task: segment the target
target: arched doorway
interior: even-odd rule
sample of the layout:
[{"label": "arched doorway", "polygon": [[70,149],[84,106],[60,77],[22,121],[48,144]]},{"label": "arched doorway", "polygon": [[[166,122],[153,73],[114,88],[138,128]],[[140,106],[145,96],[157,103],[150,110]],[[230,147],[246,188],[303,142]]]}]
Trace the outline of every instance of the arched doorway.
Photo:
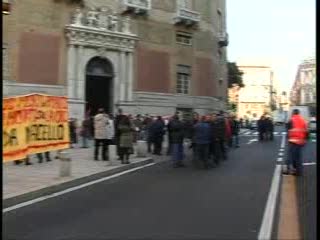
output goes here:
[{"label": "arched doorway", "polygon": [[86,112],[92,115],[97,113],[98,108],[104,108],[107,113],[112,113],[113,109],[113,81],[114,73],[112,64],[107,58],[99,57],[93,57],[88,63],[86,67],[86,87],[85,91],[86,101]]}]

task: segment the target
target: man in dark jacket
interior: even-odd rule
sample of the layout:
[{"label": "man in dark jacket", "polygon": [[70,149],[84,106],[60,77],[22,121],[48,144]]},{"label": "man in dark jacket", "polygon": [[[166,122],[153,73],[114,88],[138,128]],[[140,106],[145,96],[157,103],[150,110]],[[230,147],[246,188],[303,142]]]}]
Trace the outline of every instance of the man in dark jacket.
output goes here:
[{"label": "man in dark jacket", "polygon": [[164,129],[165,127],[164,121],[163,121],[161,116],[158,116],[156,121],[154,121],[152,125],[150,127],[150,132],[152,136],[152,140],[154,145],[154,149],[153,154],[157,155],[161,155],[162,146],[163,138],[165,131]]},{"label": "man in dark jacket", "polygon": [[236,116],[232,116],[231,119],[231,129],[232,133],[231,142],[231,146],[235,146],[237,149],[239,146],[239,138],[240,124],[238,120],[237,121]]},{"label": "man in dark jacket", "polygon": [[259,141],[261,141],[265,139],[266,125],[265,117],[263,114],[260,119],[257,121],[257,125],[259,134]]},{"label": "man in dark jacket", "polygon": [[114,121],[115,133],[115,141],[117,148],[117,155],[119,156],[118,160],[120,160],[120,145],[119,147],[120,139],[120,134],[119,127],[118,129],[120,122],[125,118],[125,114],[124,116],[122,109],[119,109]]},{"label": "man in dark jacket", "polygon": [[214,131],[216,132],[217,146],[218,150],[217,153],[219,154],[218,157],[219,161],[221,159],[225,160],[227,159],[226,142],[226,123],[223,111],[220,111],[215,121],[215,127]]},{"label": "man in dark jacket", "polygon": [[265,124],[266,124],[265,129],[266,127],[266,133],[267,139],[272,141],[273,139],[273,135],[274,127],[273,122],[270,117],[266,117]]},{"label": "man in dark jacket", "polygon": [[148,115],[147,115],[143,122],[143,124],[146,134],[146,139],[147,143],[148,153],[151,153],[152,151],[153,140],[152,137],[151,127],[153,123],[153,118]]},{"label": "man in dark jacket", "polygon": [[178,115],[176,114],[170,124],[171,139],[172,149],[172,154],[173,166],[174,168],[178,167],[182,167],[184,166],[183,162],[184,156],[183,149],[184,129],[183,123],[180,121]]},{"label": "man in dark jacket", "polygon": [[201,121],[197,123],[194,127],[194,140],[196,144],[195,154],[196,154],[195,158],[197,162],[203,162],[205,170],[209,168],[209,148],[211,137],[211,127],[207,120],[205,116],[202,116]]}]

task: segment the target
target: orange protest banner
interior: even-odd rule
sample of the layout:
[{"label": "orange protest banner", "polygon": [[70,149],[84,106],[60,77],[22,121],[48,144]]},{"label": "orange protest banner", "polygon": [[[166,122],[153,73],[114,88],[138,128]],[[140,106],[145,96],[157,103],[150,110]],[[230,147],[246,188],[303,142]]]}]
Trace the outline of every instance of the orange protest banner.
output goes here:
[{"label": "orange protest banner", "polygon": [[5,98],[3,100],[3,162],[22,159],[26,157],[27,155],[49,151],[69,148],[70,142],[69,135],[68,112],[67,97],[45,95],[43,94],[31,94],[29,95]]}]

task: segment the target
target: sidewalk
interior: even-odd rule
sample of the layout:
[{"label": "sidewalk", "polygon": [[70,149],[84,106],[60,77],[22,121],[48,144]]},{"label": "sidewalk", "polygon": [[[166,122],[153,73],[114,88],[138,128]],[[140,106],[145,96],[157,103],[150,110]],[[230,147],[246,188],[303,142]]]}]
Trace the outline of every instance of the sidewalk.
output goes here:
[{"label": "sidewalk", "polygon": [[36,156],[31,156],[30,161],[34,164],[27,166],[23,164],[15,165],[13,162],[3,163],[3,208],[7,207],[45,195],[71,187],[117,173],[153,162],[152,157],[138,158],[134,155],[131,155],[130,164],[124,165],[118,160],[113,160],[111,164],[107,161],[93,161],[93,148],[84,149],[80,148],[74,148],[67,151],[72,160],[71,163],[71,176],[67,177],[59,177],[59,171],[61,162],[57,159],[55,159],[56,153],[51,153],[52,162],[48,162],[38,163]]}]

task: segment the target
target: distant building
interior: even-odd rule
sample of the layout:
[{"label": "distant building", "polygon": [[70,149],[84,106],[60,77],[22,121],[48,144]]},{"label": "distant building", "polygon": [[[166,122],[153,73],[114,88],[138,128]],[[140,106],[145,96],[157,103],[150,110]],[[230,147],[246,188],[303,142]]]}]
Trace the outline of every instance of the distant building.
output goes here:
[{"label": "distant building", "polygon": [[243,73],[243,82],[245,86],[239,90],[238,97],[238,101],[237,114],[239,118],[255,119],[258,118],[266,112],[271,113],[270,105],[275,104],[275,100],[272,92],[274,92],[273,85],[273,71],[270,66],[262,65],[248,65],[239,64],[239,68]]},{"label": "distant building", "polygon": [[207,1],[185,0],[146,0],[142,1],[116,0],[67,0],[63,1],[49,0],[26,0],[22,1],[3,1],[3,71],[4,77],[3,86],[3,96],[10,96],[35,92],[68,96],[71,117],[83,119],[85,112],[90,110],[92,115],[99,107],[103,107],[109,112],[115,112],[119,108],[130,114],[145,113],[163,115],[173,114],[177,110],[183,112],[196,112],[203,114],[216,110],[224,109],[227,98],[227,57],[228,35],[226,29],[226,0]]},{"label": "distant building", "polygon": [[312,111],[315,111],[316,107],[316,65],[315,58],[310,58],[308,59],[303,61],[298,67],[298,68],[295,80],[293,86],[291,90],[290,99],[291,105],[303,105],[310,106]]}]

